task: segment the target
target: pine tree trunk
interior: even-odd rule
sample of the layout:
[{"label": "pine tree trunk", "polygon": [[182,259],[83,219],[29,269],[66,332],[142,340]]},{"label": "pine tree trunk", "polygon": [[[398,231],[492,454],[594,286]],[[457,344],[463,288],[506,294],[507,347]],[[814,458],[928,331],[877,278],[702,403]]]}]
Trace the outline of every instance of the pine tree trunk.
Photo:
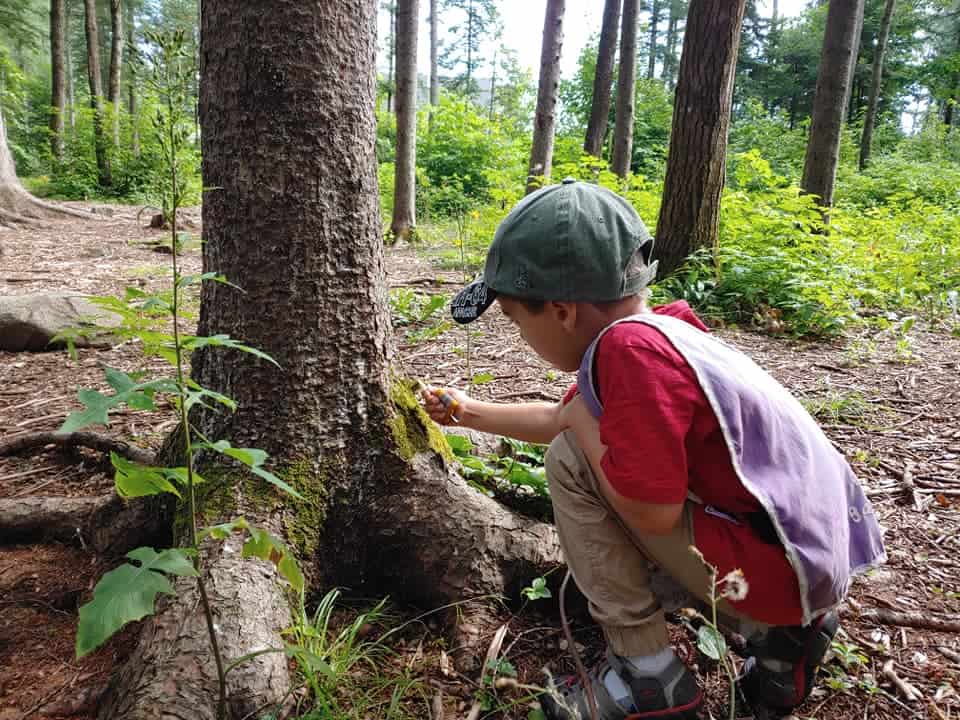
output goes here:
[{"label": "pine tree trunk", "polygon": [[87,50],[87,67],[91,98],[91,106],[94,111],[94,140],[99,184],[103,187],[112,186],[112,175],[105,131],[105,111],[99,50],[99,42],[95,0],[84,0],[85,20],[85,30]]},{"label": "pine tree trunk", "polygon": [[50,117],[51,149],[54,159],[58,162],[62,161],[64,149],[64,120],[67,102],[66,91],[65,25],[65,0],[50,0],[50,37],[51,59],[51,113]]},{"label": "pine tree trunk", "polygon": [[430,0],[430,104],[435,107],[439,102],[439,82],[437,56],[438,46],[438,29],[437,6],[437,0]]},{"label": "pine tree trunk", "polygon": [[[203,460],[203,521],[217,522],[239,514],[282,535],[295,550],[314,589],[343,585],[361,593],[436,606],[479,593],[513,591],[560,557],[554,528],[515,517],[447,471],[440,450],[448,452],[411,393],[389,371],[393,351],[381,231],[376,156],[375,0],[340,0],[328,3],[274,0],[269,14],[246,0],[203,0],[202,12],[201,120],[204,186],[217,188],[203,202],[203,270],[221,272],[244,287],[244,292],[213,282],[202,291],[199,335],[228,334],[270,354],[283,370],[248,355],[211,349],[193,355],[193,378],[202,385],[235,398],[237,413],[207,413],[196,419],[206,437],[228,439],[236,446],[256,446],[271,454],[270,468],[302,493],[304,500],[280,497],[250,478]],[[99,711],[100,720],[172,718],[212,720],[215,697],[211,654],[188,582],[180,595],[144,624],[139,643]],[[239,552],[207,547],[205,566],[223,653],[228,662],[255,648],[283,646],[278,632],[290,622],[286,596],[271,566],[238,560]],[[235,720],[271,712],[289,687],[285,655],[267,653],[230,673],[230,717]]]},{"label": "pine tree trunk", "polygon": [[687,256],[697,248],[714,246],[718,236],[720,203],[724,182],[727,133],[730,119],[735,69],[746,0],[691,0],[688,13],[674,106],[673,121],[661,209],[656,228],[656,256],[659,260],[659,277],[663,277],[681,265]]},{"label": "pine tree trunk", "polygon": [[661,0],[652,0],[649,33],[649,49],[648,66],[646,76],[648,80],[653,79],[655,75],[655,69],[657,54],[656,50],[657,46],[658,28],[661,10]]},{"label": "pine tree trunk", "polygon": [[121,81],[123,50],[124,43],[121,0],[110,0],[111,32],[110,61],[108,91],[108,99],[111,104],[112,120],[112,132],[113,148],[119,148],[121,104]]},{"label": "pine tree trunk", "polygon": [[859,161],[859,168],[862,172],[870,158],[873,132],[878,112],[878,106],[882,88],[882,78],[886,48],[896,0],[886,0],[885,6],[878,35],[872,71],[872,79],[869,99],[861,139]]},{"label": "pine tree trunk", "polygon": [[537,103],[534,121],[533,138],[526,190],[528,194],[542,185],[539,178],[549,179],[551,173],[553,148],[555,135],[557,95],[560,76],[560,62],[563,38],[563,20],[565,9],[565,0],[547,0],[543,30]]},{"label": "pine tree trunk", "polygon": [[75,94],[74,73],[72,54],[72,48],[70,28],[70,18],[69,5],[67,5],[65,0],[64,12],[66,77],[68,111],[68,118],[72,138],[75,134],[76,124]]},{"label": "pine tree trunk", "polygon": [[665,53],[661,78],[671,89],[675,87],[676,48],[678,36],[678,26],[681,13],[680,0],[670,0],[670,4]]},{"label": "pine tree trunk", "polygon": [[397,130],[395,166],[394,203],[391,232],[396,240],[410,240],[416,223],[415,202],[416,139],[417,38],[419,23],[419,0],[397,0],[397,57],[396,76],[397,80],[396,109]]},{"label": "pine tree trunk", "polygon": [[621,24],[620,55],[618,74],[615,125],[611,165],[611,170],[620,177],[625,177],[630,170],[632,158],[633,125],[636,78],[636,63],[638,0],[624,0]]},{"label": "pine tree trunk", "polygon": [[395,110],[394,99],[395,73],[397,38],[397,0],[391,0],[389,8],[390,16],[390,30],[388,46],[388,68],[387,91],[387,111],[391,112]]},{"label": "pine tree trunk", "polygon": [[812,112],[811,122],[801,186],[804,192],[817,196],[822,207],[829,208],[832,204],[835,177],[838,162],[843,121],[858,49],[864,10],[864,0],[832,0],[829,5],[826,27]]},{"label": "pine tree trunk", "polygon": [[584,152],[597,158],[601,155],[603,142],[608,130],[613,71],[617,40],[617,34],[622,0],[606,0],[604,7],[592,96],[591,111],[584,144]]},{"label": "pine tree trunk", "polygon": [[131,152],[134,157],[139,158],[141,153],[138,111],[136,70],[134,60],[136,50],[135,35],[134,9],[131,2],[128,6],[125,16],[126,32],[126,42],[128,89],[128,104],[127,111],[130,119],[131,133]]}]

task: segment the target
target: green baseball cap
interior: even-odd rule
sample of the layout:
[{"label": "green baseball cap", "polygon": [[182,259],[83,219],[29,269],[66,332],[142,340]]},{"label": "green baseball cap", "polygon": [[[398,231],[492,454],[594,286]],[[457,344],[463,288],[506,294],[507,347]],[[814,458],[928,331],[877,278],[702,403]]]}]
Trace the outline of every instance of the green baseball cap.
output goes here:
[{"label": "green baseball cap", "polygon": [[451,311],[454,320],[462,324],[472,322],[490,306],[499,294],[521,299],[576,302],[608,302],[638,293],[654,280],[657,263],[650,261],[654,240],[628,201],[603,187],[567,178],[559,184],[544,187],[521,200],[500,224],[488,252],[483,275],[458,293],[452,302]]}]

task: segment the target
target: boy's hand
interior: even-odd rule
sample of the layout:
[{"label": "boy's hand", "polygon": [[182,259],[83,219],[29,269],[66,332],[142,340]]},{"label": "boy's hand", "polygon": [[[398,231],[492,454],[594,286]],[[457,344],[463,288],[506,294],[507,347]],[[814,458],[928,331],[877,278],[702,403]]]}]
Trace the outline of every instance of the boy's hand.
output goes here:
[{"label": "boy's hand", "polygon": [[[466,403],[469,402],[469,397],[461,391],[449,388],[425,387],[420,391],[424,402],[424,409],[433,421],[441,425],[448,425],[457,424],[463,416]],[[445,393],[454,402],[444,403],[442,397]]]}]

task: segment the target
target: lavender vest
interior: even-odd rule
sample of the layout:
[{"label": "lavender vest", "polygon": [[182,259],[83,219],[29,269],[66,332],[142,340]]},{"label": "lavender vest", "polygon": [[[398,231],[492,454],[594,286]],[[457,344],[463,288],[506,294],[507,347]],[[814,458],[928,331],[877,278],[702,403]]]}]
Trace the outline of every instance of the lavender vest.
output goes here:
[{"label": "lavender vest", "polygon": [[850,467],[799,402],[748,357],[716,338],[675,317],[646,313],[622,319],[605,328],[587,349],[578,372],[578,390],[594,416],[599,418],[603,408],[594,382],[594,357],[601,337],[619,322],[641,322],[659,330],[691,366],[718,420],[737,476],[768,514],[799,581],[804,625],[842,602],[854,575],[886,560],[881,534],[872,506],[863,493]]}]

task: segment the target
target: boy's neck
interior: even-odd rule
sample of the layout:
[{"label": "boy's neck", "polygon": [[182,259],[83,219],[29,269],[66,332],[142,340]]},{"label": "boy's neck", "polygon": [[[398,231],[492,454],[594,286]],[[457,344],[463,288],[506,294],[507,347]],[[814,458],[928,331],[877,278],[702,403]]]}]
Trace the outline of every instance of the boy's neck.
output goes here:
[{"label": "boy's neck", "polygon": [[642,313],[649,312],[644,296],[633,296],[617,302],[600,305],[582,303],[580,311],[584,324],[584,335],[585,339],[591,340],[608,326],[618,320]]}]

